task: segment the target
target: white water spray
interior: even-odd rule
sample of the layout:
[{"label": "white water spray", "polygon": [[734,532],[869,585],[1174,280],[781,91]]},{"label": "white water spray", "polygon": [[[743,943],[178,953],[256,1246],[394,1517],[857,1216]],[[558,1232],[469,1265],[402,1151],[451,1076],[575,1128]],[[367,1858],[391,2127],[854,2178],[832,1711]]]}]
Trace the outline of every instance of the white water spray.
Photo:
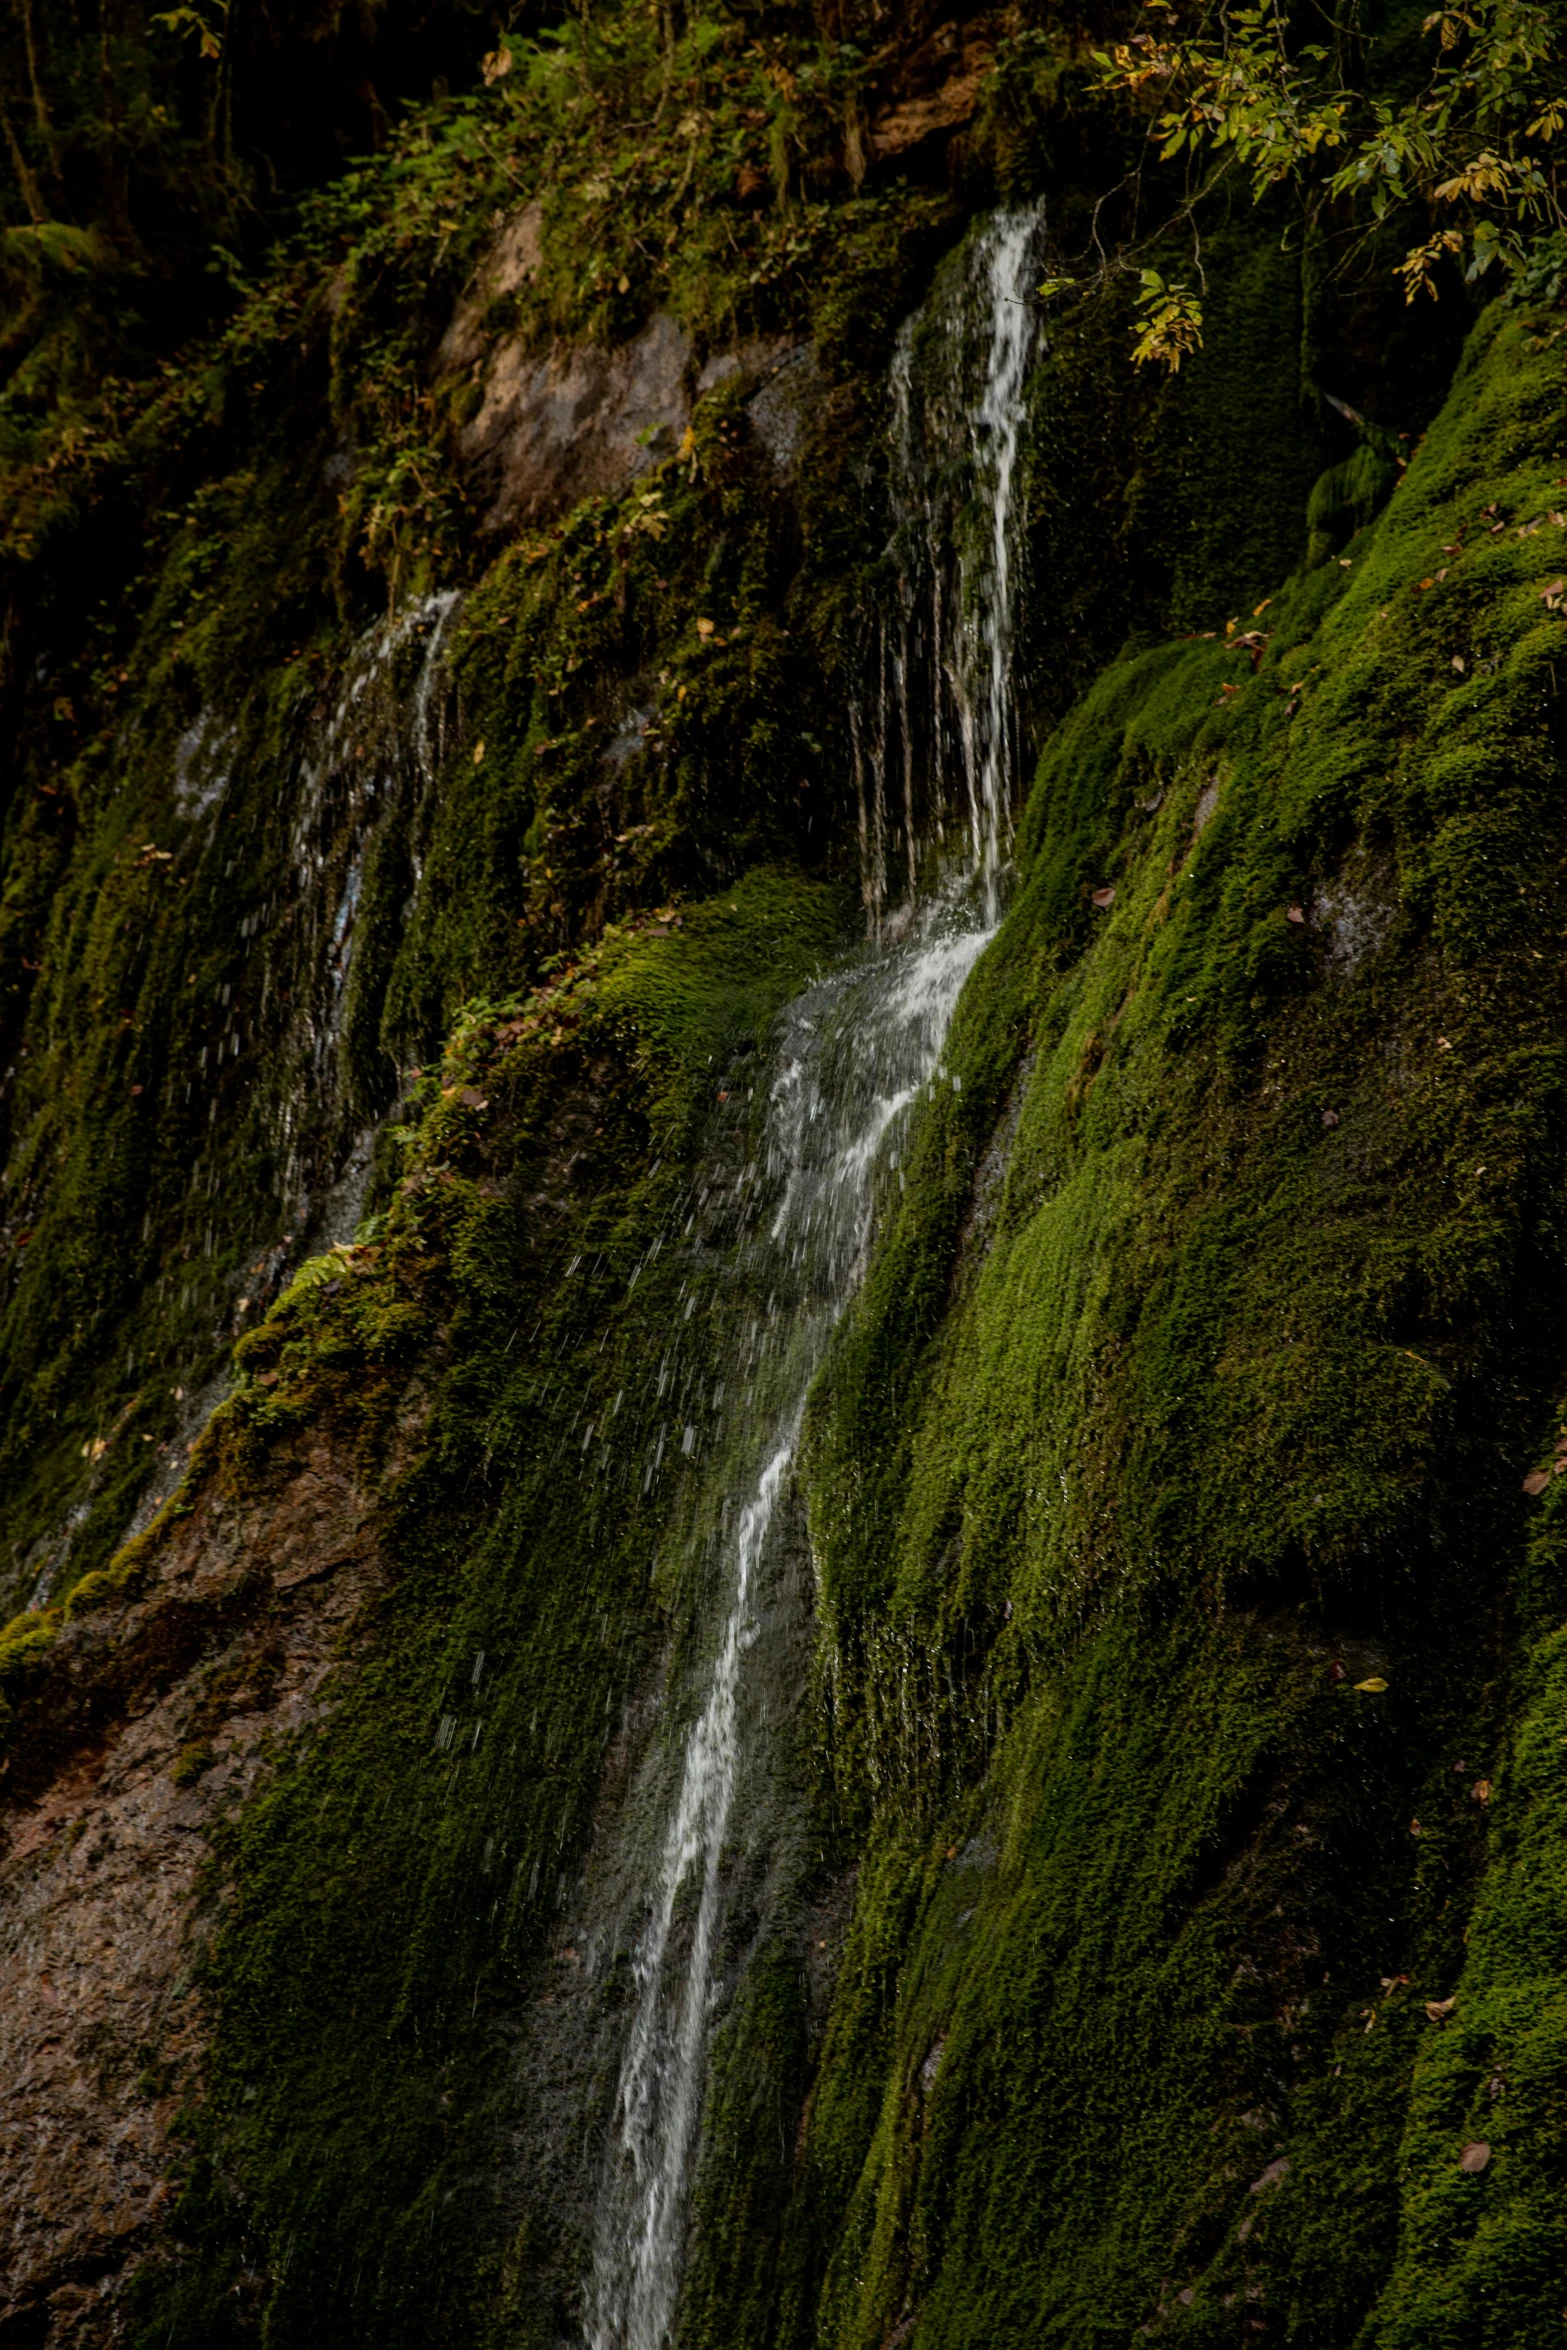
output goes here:
[{"label": "white water spray", "polygon": [[900,843],[908,897],[920,894],[922,859],[942,856],[948,817],[962,809],[988,924],[999,918],[1016,748],[1011,676],[1017,563],[1017,471],[1026,381],[1038,317],[1032,297],[1042,223],[1038,207],[993,215],[942,279],[928,304],[900,330],[891,370],[890,494],[894,514],[892,607],[874,626],[862,691],[851,714],[862,849],[862,885],[871,928],[880,926],[893,891],[891,843]]},{"label": "white water spray", "polygon": [[[359,1217],[374,1129],[352,1138],[344,1160],[336,1124],[340,1091],[339,1049],[347,1007],[367,855],[377,829],[398,809],[414,820],[435,788],[444,741],[442,692],[451,630],[462,603],[457,591],[442,591],[374,624],[355,644],[332,701],[313,723],[302,750],[289,844],[299,918],[294,1016],[282,1057],[294,1073],[274,1112],[274,1133],[293,1221],[318,1246],[350,1237]],[[334,1171],[329,1191],[320,1187],[323,1155]]]},{"label": "white water spray", "polygon": [[1015,481],[1025,377],[1033,343],[1034,314],[1027,301],[1030,258],[1037,235],[1038,217],[1033,211],[1000,216],[990,227],[984,245],[990,297],[990,349],[984,392],[974,417],[975,471],[988,492],[991,524],[986,575],[966,580],[965,617],[983,679],[984,718],[980,733],[977,780],[970,770],[972,838],[983,890],[986,920],[992,927],[999,918],[1000,857],[1010,832],[1009,755],[1011,725],[1012,576]]}]

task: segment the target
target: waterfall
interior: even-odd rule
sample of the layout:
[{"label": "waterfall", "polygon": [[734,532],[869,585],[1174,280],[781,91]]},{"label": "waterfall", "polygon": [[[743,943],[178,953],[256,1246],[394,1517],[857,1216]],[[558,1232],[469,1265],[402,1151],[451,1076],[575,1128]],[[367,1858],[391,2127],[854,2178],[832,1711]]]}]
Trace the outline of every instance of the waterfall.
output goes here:
[{"label": "waterfall", "polygon": [[[169,1103],[206,1099],[208,1140],[196,1146],[188,1180],[182,1278],[168,1303],[180,1374],[174,1428],[118,1536],[129,1541],[150,1523],[185,1468],[196,1440],[233,1383],[226,1341],[234,1334],[236,1290],[258,1309],[278,1292],[301,1257],[352,1236],[361,1216],[376,1125],[349,1128],[341,1046],[354,975],[355,933],[367,860],[385,827],[403,822],[412,834],[435,792],[443,750],[448,649],[460,595],[444,590],[374,623],[355,640],[327,691],[301,714],[289,764],[275,780],[288,827],[264,888],[237,917],[233,977],[223,988],[212,1041],[169,1077]],[[244,743],[242,697],[228,718],[206,706],[177,741],[171,780],[176,812],[204,846],[210,888],[255,851],[258,795],[229,808]],[[247,1096],[278,1167],[277,1193],[248,1193],[234,1220],[247,1270],[220,1275],[201,1270],[213,1253],[209,1198],[231,1174],[232,1120]],[[40,1609],[62,1588],[77,1536],[93,1505],[89,1498],[52,1529],[29,1591],[28,1607]],[[416,842],[411,851],[414,890],[419,880]],[[291,1230],[277,1237],[278,1206]],[[242,818],[237,835],[224,828],[229,817]],[[189,1304],[200,1321],[180,1326]]]},{"label": "waterfall", "polygon": [[[870,942],[860,958],[802,993],[777,1024],[759,1160],[740,1183],[769,1204],[741,1246],[746,1280],[769,1302],[743,1366],[752,1450],[729,1460],[728,1537],[704,1688],[683,1742],[633,1961],[634,1994],[598,2206],[587,2300],[591,2350],[666,2350],[675,2323],[723,1918],[725,1851],[742,1766],[741,1699],[747,1654],[757,1640],[757,1576],[787,1493],[808,1388],[863,1269],[880,1189],[897,1179],[899,1124],[922,1089],[940,1081],[942,1045],[961,987],[999,920],[1012,781],[1013,723],[1009,689],[1015,549],[1014,491],[1022,396],[1035,316],[1027,302],[1037,214],[999,214],[976,234],[899,340],[891,376],[895,610],[875,629],[865,678],[850,710]],[[900,831],[908,891],[899,920],[885,923],[889,829]],[[943,851],[952,761],[965,804],[968,859]],[[956,495],[967,511],[955,554],[949,539]],[[901,780],[897,819],[889,817],[888,776]]]},{"label": "waterfall", "polygon": [[890,373],[889,500],[896,523],[889,552],[893,586],[887,609],[873,623],[865,677],[851,713],[865,904],[873,933],[886,915],[891,887],[889,836],[896,836],[908,900],[917,900],[927,864],[939,872],[948,862],[947,822],[964,823],[988,925],[999,917],[1004,861],[1010,838],[1010,780],[1016,768],[1015,714],[1011,686],[1016,550],[1016,480],[1025,384],[1038,319],[1031,298],[1042,228],[1038,207],[995,214],[949,266],[929,302],[900,329]]},{"label": "waterfall", "polygon": [[[274,1142],[283,1165],[283,1189],[294,1223],[317,1246],[350,1237],[359,1217],[374,1124],[349,1137],[343,1134],[341,1048],[367,858],[379,831],[400,821],[412,831],[434,790],[444,745],[444,687],[450,633],[462,601],[456,591],[442,591],[376,622],[356,642],[328,703],[312,717],[299,755],[287,858],[294,886],[294,1009],[281,1056],[291,1075],[273,1114]],[[410,845],[414,891],[420,882],[417,849]]]}]

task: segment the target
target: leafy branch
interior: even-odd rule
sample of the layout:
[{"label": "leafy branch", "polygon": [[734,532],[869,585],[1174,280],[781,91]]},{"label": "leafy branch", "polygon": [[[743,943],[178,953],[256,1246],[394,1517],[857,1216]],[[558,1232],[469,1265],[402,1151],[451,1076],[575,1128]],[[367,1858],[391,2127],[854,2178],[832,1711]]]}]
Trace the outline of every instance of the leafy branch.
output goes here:
[{"label": "leafy branch", "polygon": [[[216,60],[222,55],[222,37],[216,26],[194,6],[180,5],[153,15],[150,21],[154,26],[174,34],[185,34],[195,41],[199,56],[204,60]],[[227,19],[227,0],[216,0],[219,20]]]},{"label": "leafy branch", "polygon": [[1542,0],[1470,0],[1432,12],[1422,29],[1436,41],[1432,69],[1419,93],[1400,102],[1368,95],[1348,77],[1353,47],[1346,24],[1334,22],[1334,43],[1298,43],[1281,5],[1204,8],[1190,32],[1181,31],[1179,0],[1147,0],[1152,28],[1095,55],[1100,88],[1157,109],[1153,128],[1161,161],[1207,152],[1248,172],[1257,198],[1284,182],[1297,186],[1311,218],[1329,204],[1366,205],[1372,221],[1423,210],[1429,231],[1411,243],[1398,267],[1408,301],[1437,291],[1434,270],[1445,257],[1458,260],[1471,283],[1492,271],[1554,299],[1567,255],[1567,221],[1558,187],[1555,142],[1567,121],[1567,102],[1553,12]]},{"label": "leafy branch", "polygon": [[1134,365],[1163,364],[1172,374],[1179,371],[1183,358],[1201,347],[1202,309],[1195,295],[1180,281],[1167,282],[1157,271],[1147,267],[1141,271],[1141,288],[1137,298],[1137,337],[1131,354]]}]

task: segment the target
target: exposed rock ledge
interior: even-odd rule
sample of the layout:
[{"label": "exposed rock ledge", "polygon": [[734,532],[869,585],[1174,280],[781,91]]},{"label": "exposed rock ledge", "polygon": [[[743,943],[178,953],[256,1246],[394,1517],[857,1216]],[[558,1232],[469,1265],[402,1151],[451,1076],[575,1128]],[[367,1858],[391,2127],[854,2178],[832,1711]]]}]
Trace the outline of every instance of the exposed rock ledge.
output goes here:
[{"label": "exposed rock ledge", "polygon": [[679,449],[697,398],[734,378],[754,388],[747,407],[751,423],[780,473],[790,474],[798,460],[820,384],[812,352],[783,338],[759,338],[712,357],[694,374],[691,340],[672,315],[657,312],[633,339],[614,348],[558,342],[540,356],[517,337],[503,340],[484,367],[479,305],[496,291],[512,289],[535,263],[537,227],[531,206],[503,229],[469,299],[459,306],[442,346],[444,355],[468,363],[482,382],[482,404],[458,436],[459,457],[487,507],[483,528],[494,534],[543,525],[590,497],[615,497]]},{"label": "exposed rock ledge", "polygon": [[248,1507],[224,1503],[209,1476],[190,1515],[169,1524],[139,1597],[64,1627],[26,1708],[38,1731],[0,1780],[0,2340],[10,2350],[87,2350],[125,2340],[122,2287],[159,2241],[174,2199],[175,2116],[200,2095],[208,2023],[198,1976],[207,1927],[202,1881],[215,1827],[246,1800],[276,1751],[324,1712],[354,1625],[384,1578],[364,1495],[322,1442],[276,1459],[272,1495]]},{"label": "exposed rock ledge", "polygon": [[459,434],[459,455],[487,501],[486,530],[498,532],[541,523],[591,496],[614,496],[678,448],[691,414],[689,337],[671,316],[658,312],[634,339],[613,349],[559,343],[541,356],[532,355],[519,340],[500,344],[484,377],[482,406]]}]

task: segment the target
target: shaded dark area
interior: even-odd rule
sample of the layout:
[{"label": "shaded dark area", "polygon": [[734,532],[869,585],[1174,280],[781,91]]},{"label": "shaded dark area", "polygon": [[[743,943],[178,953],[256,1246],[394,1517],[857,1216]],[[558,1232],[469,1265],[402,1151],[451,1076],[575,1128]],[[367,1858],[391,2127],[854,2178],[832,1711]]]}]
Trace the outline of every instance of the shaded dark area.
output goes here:
[{"label": "shaded dark area", "polygon": [[[99,255],[148,275],[149,323],[189,332],[192,289],[175,290],[183,271],[206,259],[203,245],[224,244],[238,256],[253,254],[288,201],[331,176],[349,156],[382,148],[393,119],[406,104],[470,82],[498,30],[490,12],[459,0],[398,0],[390,7],[267,5],[257,0],[156,10],[136,2],[77,11],[54,0],[17,0],[0,31],[0,132],[7,153],[0,179],[0,218],[9,230],[29,226],[40,249],[86,265],[89,249],[58,232],[100,236]],[[8,233],[3,252],[10,273],[28,268],[28,240]],[[520,33],[549,18],[542,8],[512,26]]]}]

